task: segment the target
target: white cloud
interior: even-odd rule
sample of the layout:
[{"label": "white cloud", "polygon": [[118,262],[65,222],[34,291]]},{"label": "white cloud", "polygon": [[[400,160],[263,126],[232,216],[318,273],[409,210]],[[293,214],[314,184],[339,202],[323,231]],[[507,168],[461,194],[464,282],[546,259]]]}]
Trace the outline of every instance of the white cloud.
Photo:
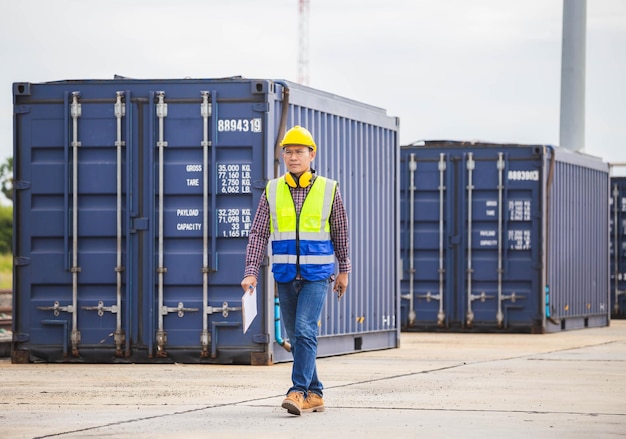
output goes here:
[{"label": "white cloud", "polygon": [[[401,117],[401,143],[430,138],[473,139],[508,142],[557,144],[559,136],[560,68],[562,0],[389,0],[311,0],[309,44],[309,78],[313,87],[387,109],[388,114]],[[116,74],[139,78],[225,77],[234,75],[293,80],[297,78],[298,44],[297,0],[181,0],[174,2],[167,0],[23,0],[0,3],[0,58],[4,64],[0,76],[0,157],[12,155],[12,129],[11,82],[21,81],[40,82],[67,79],[111,78]],[[626,70],[626,2],[619,0],[588,0],[587,51],[587,151],[614,161],[626,161],[621,140],[626,137],[626,91],[623,82]]]}]

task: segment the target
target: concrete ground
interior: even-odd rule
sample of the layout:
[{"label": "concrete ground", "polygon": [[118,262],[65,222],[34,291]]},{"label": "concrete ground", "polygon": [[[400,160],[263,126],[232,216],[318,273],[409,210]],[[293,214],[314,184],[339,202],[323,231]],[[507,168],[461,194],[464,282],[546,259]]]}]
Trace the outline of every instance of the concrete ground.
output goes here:
[{"label": "concrete ground", "polygon": [[21,438],[294,438],[528,438],[609,438],[626,437],[626,320],[613,320],[610,327],[540,335],[522,334],[470,334],[402,333],[401,348],[318,359],[318,371],[325,385],[326,412],[292,416],[279,406],[290,383],[291,363],[268,366],[195,365],[182,364],[148,365],[11,364],[9,359],[0,359],[0,437],[4,439]]}]

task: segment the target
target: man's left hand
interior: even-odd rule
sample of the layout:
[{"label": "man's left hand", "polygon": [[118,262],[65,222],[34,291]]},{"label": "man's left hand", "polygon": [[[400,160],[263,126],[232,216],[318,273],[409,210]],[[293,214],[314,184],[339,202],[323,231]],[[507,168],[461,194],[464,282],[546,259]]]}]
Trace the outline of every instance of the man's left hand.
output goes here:
[{"label": "man's left hand", "polygon": [[341,299],[345,293],[349,282],[348,277],[348,273],[339,273],[336,278],[334,285],[333,291],[337,292],[338,298],[339,299]]}]

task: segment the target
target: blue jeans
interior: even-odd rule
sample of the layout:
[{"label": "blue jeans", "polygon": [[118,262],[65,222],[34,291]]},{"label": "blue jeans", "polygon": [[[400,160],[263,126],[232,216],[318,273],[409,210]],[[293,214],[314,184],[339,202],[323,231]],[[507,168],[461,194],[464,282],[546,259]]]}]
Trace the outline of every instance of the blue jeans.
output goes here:
[{"label": "blue jeans", "polygon": [[318,323],[329,287],[329,279],[318,281],[296,280],[286,283],[277,283],[280,303],[281,316],[290,341],[293,356],[292,375],[292,386],[287,393],[297,391],[304,393],[305,397],[311,392],[323,396],[323,386],[317,377],[316,362]]}]

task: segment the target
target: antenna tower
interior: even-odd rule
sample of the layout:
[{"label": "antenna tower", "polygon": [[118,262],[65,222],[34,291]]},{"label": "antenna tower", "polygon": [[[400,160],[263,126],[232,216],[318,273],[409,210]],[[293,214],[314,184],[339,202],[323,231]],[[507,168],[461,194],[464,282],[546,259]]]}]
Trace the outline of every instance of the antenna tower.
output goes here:
[{"label": "antenna tower", "polygon": [[305,85],[309,85],[309,75],[308,71],[309,59],[308,53],[309,45],[309,0],[299,0],[299,34],[298,57],[298,83]]}]

